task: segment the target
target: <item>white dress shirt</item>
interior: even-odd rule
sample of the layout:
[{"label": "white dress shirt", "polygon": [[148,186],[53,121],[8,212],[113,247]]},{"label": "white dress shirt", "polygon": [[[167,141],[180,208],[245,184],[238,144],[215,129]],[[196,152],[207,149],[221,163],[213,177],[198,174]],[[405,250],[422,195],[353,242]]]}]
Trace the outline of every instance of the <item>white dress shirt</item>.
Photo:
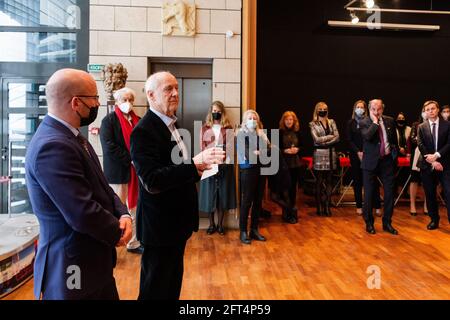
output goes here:
[{"label": "white dress shirt", "polygon": [[[435,148],[436,152],[438,149],[438,142],[439,134],[438,136],[439,130],[439,117],[433,122],[433,121],[429,119],[430,131],[430,132],[432,136],[433,128],[433,123],[435,123],[436,125],[436,135]],[[441,153],[437,152],[434,154],[438,156],[439,159],[442,156],[439,154]]]},{"label": "white dress shirt", "polygon": [[166,125],[170,131],[172,135],[173,140],[177,142],[177,144],[180,149],[182,153],[183,158],[185,161],[189,159],[189,157],[187,149],[175,125],[176,121],[177,121],[177,117],[175,116],[170,117],[162,113],[161,113],[152,107],[150,107],[150,110],[158,116]]}]

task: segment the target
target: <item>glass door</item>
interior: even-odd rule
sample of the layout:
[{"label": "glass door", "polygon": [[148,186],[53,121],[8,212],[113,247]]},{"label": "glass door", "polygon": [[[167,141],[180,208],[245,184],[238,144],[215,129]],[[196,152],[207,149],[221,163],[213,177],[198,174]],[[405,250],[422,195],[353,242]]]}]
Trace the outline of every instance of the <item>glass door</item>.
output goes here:
[{"label": "glass door", "polygon": [[1,79],[1,88],[2,92],[1,111],[2,116],[1,129],[1,170],[0,175],[4,177],[8,177],[7,182],[1,183],[1,212],[11,214],[33,213],[30,203],[26,186],[25,175],[25,157],[28,146],[39,125],[47,113],[47,103],[45,95],[45,88],[46,78],[41,78],[25,79],[17,78],[15,79]]}]

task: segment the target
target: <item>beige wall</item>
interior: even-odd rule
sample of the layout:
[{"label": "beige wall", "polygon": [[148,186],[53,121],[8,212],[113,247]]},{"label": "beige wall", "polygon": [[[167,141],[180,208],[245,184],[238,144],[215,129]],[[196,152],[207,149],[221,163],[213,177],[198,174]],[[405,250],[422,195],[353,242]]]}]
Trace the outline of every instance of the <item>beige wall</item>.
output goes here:
[{"label": "beige wall", "polygon": [[[213,58],[213,99],[223,101],[234,124],[239,124],[241,108],[241,33],[242,7],[241,0],[189,0],[190,3],[196,3],[197,33],[195,37],[163,37],[161,33],[161,0],[90,0],[90,63],[97,63],[101,64],[121,62],[128,69],[129,75],[127,86],[133,88],[137,93],[138,114],[143,115],[146,110],[146,100],[143,88],[148,75],[148,57],[207,58]],[[90,135],[90,140],[99,155],[102,155],[100,142],[98,137]],[[107,105],[102,82],[98,80],[98,85],[102,106]],[[106,113],[106,108],[102,107],[97,120],[92,126],[99,127],[102,120]],[[225,34],[227,30],[233,31],[236,35],[230,39],[226,38]]]}]

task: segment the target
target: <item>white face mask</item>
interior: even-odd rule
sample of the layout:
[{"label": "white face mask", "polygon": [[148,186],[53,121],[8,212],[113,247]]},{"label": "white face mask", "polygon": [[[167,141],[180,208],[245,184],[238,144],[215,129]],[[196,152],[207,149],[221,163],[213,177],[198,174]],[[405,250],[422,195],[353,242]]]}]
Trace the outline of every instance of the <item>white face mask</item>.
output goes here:
[{"label": "white face mask", "polygon": [[255,130],[257,127],[257,122],[258,121],[254,120],[249,119],[249,121],[248,119],[246,125],[249,130]]},{"label": "white face mask", "polygon": [[360,108],[358,108],[355,110],[355,114],[359,117],[361,117],[365,114],[365,110]]},{"label": "white face mask", "polygon": [[127,102],[120,104],[119,106],[119,108],[123,113],[127,114],[131,111],[133,106],[132,105],[131,103]]}]

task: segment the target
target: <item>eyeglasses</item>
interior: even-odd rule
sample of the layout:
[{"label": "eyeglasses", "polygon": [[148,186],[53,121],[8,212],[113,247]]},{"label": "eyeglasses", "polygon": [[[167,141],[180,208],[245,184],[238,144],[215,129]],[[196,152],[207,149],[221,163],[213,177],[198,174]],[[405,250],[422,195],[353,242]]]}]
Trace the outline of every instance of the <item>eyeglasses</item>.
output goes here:
[{"label": "eyeglasses", "polygon": [[98,100],[99,98],[99,96],[97,95],[93,96],[85,95],[78,95],[73,97],[82,98],[94,98]]},{"label": "eyeglasses", "polygon": [[97,100],[99,100],[100,97],[97,95],[92,96],[88,95],[75,95],[77,96],[73,96],[69,101],[70,103],[73,99],[74,98],[93,98]]}]

